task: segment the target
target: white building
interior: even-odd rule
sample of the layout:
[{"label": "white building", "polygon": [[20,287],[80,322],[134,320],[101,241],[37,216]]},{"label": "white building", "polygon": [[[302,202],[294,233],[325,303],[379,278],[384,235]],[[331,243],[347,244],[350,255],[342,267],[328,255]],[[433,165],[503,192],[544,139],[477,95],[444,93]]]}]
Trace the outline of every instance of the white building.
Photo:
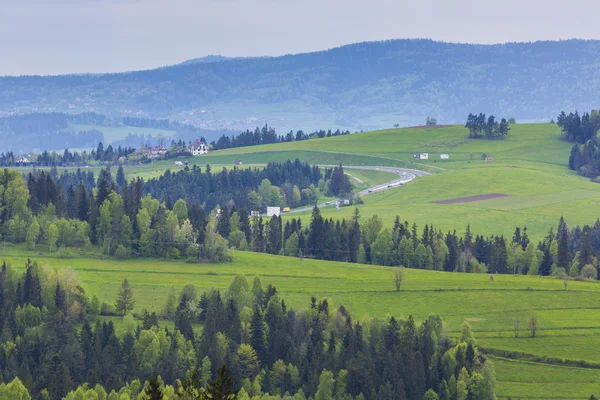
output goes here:
[{"label": "white building", "polygon": [[428,158],[428,153],[421,153],[419,158],[422,160],[427,160]]},{"label": "white building", "polygon": [[267,207],[267,217],[275,216],[280,216],[281,208],[279,207]]},{"label": "white building", "polygon": [[445,160],[449,159],[449,154],[440,154],[440,159]]},{"label": "white building", "polygon": [[190,153],[195,156],[198,155],[207,154],[208,152],[208,147],[205,143],[198,140],[195,141],[195,142],[190,145],[189,150]]}]

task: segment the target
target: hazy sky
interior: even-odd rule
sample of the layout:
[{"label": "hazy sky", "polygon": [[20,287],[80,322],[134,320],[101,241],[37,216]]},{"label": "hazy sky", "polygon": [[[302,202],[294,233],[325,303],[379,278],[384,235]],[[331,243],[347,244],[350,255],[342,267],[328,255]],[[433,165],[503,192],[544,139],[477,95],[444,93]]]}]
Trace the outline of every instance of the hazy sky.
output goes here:
[{"label": "hazy sky", "polygon": [[235,56],[277,55],[318,50],[356,42],[397,38],[427,38],[455,42],[488,43],[576,38],[600,39],[600,25],[597,20],[600,10],[600,2],[576,0],[560,3],[547,0],[271,0],[0,0],[0,75],[53,74],[76,72],[109,72],[153,68],[211,54]]}]

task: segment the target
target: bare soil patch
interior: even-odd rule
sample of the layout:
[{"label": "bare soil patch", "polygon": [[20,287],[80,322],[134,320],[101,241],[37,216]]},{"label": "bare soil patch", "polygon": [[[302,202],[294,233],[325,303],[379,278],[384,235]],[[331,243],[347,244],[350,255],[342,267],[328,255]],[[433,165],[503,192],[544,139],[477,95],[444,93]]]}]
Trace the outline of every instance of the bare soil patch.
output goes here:
[{"label": "bare soil patch", "polygon": [[509,197],[510,195],[498,193],[491,193],[489,194],[483,194],[474,196],[458,198],[436,201],[433,203],[442,204],[454,204],[463,203],[474,202],[492,199],[498,198]]}]

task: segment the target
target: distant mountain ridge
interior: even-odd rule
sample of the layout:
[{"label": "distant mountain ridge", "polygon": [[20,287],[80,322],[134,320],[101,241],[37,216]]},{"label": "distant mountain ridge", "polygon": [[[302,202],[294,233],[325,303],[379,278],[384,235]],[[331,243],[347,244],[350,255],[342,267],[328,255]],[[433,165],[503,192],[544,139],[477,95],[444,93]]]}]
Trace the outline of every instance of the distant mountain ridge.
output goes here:
[{"label": "distant mountain ridge", "polygon": [[359,43],[318,52],[271,57],[241,58],[210,56],[159,69],[114,74],[5,77],[0,78],[0,114],[57,111],[74,113],[92,111],[115,115],[130,115],[178,119],[206,128],[243,128],[268,123],[278,129],[345,128],[357,130],[423,123],[426,115],[436,116],[439,123],[463,122],[469,112],[485,112],[523,120],[547,120],[563,109],[589,109],[598,107],[600,88],[600,41],[576,40],[490,45],[456,44],[417,39]]}]

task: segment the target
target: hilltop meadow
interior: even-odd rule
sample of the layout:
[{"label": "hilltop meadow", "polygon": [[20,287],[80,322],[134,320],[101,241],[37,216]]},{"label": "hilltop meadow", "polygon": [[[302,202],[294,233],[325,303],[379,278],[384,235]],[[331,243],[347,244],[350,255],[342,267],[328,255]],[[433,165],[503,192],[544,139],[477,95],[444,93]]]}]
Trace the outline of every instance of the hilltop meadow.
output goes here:
[{"label": "hilltop meadow", "polygon": [[[469,139],[467,129],[462,126],[421,127],[384,130],[322,139],[231,149],[214,152],[202,157],[202,164],[230,164],[239,159],[245,163],[258,164],[296,157],[311,163],[328,164],[387,166],[419,169],[432,172],[429,176],[421,177],[402,187],[363,197],[364,205],[359,206],[362,215],[369,216],[377,213],[389,227],[396,215],[419,225],[431,224],[441,229],[465,229],[468,224],[478,233],[512,235],[516,226],[527,226],[529,234],[537,239],[543,237],[562,215],[570,225],[593,224],[600,215],[593,212],[600,203],[600,186],[568,170],[569,153],[573,144],[560,139],[560,128],[553,124],[541,124],[514,124],[506,138],[495,140]],[[439,204],[434,202],[492,193],[509,195],[501,198],[469,203]],[[322,212],[325,218],[350,218],[354,208],[343,208],[339,211],[325,207]],[[429,160],[414,159],[413,155],[422,152],[429,153]],[[299,214],[309,222],[310,211]],[[440,160],[440,154],[449,154],[449,160]],[[486,157],[493,158],[492,162],[484,161]]]}]

